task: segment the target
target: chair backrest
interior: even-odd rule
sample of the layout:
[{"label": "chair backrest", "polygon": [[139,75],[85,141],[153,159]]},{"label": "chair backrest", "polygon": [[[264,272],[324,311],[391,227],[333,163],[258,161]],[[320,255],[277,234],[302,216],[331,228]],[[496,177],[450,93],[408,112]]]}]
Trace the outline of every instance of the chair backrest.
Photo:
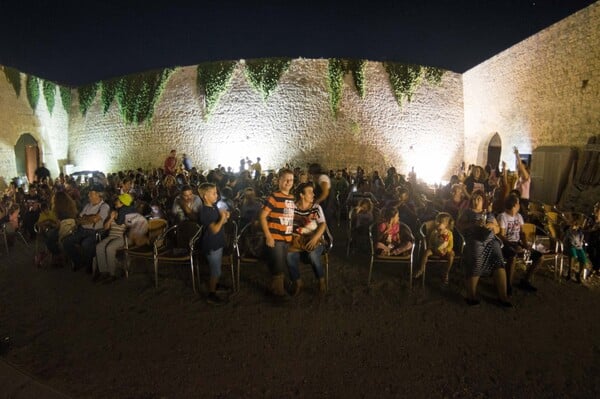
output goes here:
[{"label": "chair backrest", "polygon": [[167,226],[167,221],[164,219],[152,219],[148,221],[148,238],[149,244],[153,244],[156,239],[166,230]]},{"label": "chair backrest", "polygon": [[[525,223],[520,227],[525,235],[525,239],[530,247],[531,248],[543,253],[554,252],[558,251],[557,245],[559,241],[550,229],[544,229],[531,223]],[[552,224],[548,224],[549,227]]]},{"label": "chair backrest", "polygon": [[558,212],[552,211],[547,211],[545,212],[546,216],[546,219],[548,223],[558,223],[559,221],[559,216]]},{"label": "chair backrest", "polygon": [[323,237],[326,243],[325,248],[325,252],[328,252],[333,246],[333,236],[328,226],[327,227],[323,235]]},{"label": "chair backrest", "polygon": [[[411,253],[411,257],[416,245],[416,241],[411,229],[406,223],[400,222],[400,237],[401,241],[408,240],[412,242]],[[379,242],[380,235],[379,228],[379,223],[376,222],[371,225],[370,235],[371,249],[371,253],[374,254],[376,249],[377,242]]]},{"label": "chair backrest", "polygon": [[183,221],[176,226],[175,233],[174,248],[192,248],[195,242],[200,235],[201,228],[196,222],[188,221]]},{"label": "chair backrest", "polygon": [[538,212],[542,213],[545,211],[543,202],[532,200],[529,203],[529,212]]},{"label": "chair backrest", "polygon": [[527,243],[531,244],[535,241],[536,231],[536,225],[532,223],[525,223],[521,226],[521,230],[524,235],[527,242]]},{"label": "chair backrest", "polygon": [[429,233],[432,231],[435,225],[435,220],[429,220],[427,221],[422,223],[419,229],[419,236],[420,244],[425,251],[427,248],[428,243],[427,242]]},{"label": "chair backrest", "polygon": [[565,211],[560,216],[560,223],[564,227],[571,226],[574,221],[578,221],[581,227],[585,228],[593,223],[589,216],[583,213],[577,212]]},{"label": "chair backrest", "polygon": [[261,259],[264,255],[265,245],[265,238],[261,228],[257,221],[243,227],[236,238],[236,250],[239,257],[243,259]]},{"label": "chair backrest", "polygon": [[224,237],[225,235],[225,241],[224,254],[229,255],[233,252],[236,244],[236,240],[238,233],[238,226],[235,220],[230,219],[223,227]]}]

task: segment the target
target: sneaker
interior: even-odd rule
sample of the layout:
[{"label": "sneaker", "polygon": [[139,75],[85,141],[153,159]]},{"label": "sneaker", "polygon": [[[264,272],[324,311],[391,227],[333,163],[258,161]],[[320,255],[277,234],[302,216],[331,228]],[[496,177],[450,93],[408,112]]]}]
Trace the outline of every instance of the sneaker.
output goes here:
[{"label": "sneaker", "polygon": [[226,293],[231,291],[231,288],[227,286],[223,285],[219,283],[216,286],[216,292],[222,293]]},{"label": "sneaker", "polygon": [[480,304],[480,300],[475,299],[465,298],[465,302],[470,306],[476,306]]},{"label": "sneaker", "polygon": [[97,271],[93,274],[92,279],[93,282],[98,282],[106,278],[106,273],[97,272]]},{"label": "sneaker", "polygon": [[449,275],[447,274],[443,274],[441,280],[442,285],[446,287],[449,285]]},{"label": "sneaker", "polygon": [[537,290],[537,288],[533,286],[530,282],[524,279],[521,279],[519,283],[519,288],[520,288],[525,291],[532,292],[536,292]]},{"label": "sneaker", "polygon": [[512,308],[515,306],[509,301],[499,300],[498,302],[501,307],[508,308]]},{"label": "sneaker", "polygon": [[291,295],[294,297],[295,297],[299,296],[302,291],[304,285],[302,280],[300,279],[299,279],[294,282],[293,282]]},{"label": "sneaker", "polygon": [[207,303],[213,305],[218,306],[223,305],[226,303],[225,300],[224,300],[218,296],[217,296],[215,292],[212,292],[208,294],[207,299]]},{"label": "sneaker", "polygon": [[117,277],[112,275],[108,275],[106,278],[101,281],[103,285],[104,284],[109,284],[115,282],[117,279]]}]

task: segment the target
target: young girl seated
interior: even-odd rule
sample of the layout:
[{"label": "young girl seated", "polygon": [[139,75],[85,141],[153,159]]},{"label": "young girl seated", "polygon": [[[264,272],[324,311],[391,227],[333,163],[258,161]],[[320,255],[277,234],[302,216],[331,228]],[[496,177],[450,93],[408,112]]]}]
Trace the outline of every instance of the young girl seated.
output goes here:
[{"label": "young girl seated", "polygon": [[584,273],[587,263],[587,258],[586,253],[583,247],[584,245],[584,234],[583,227],[585,220],[580,217],[576,217],[571,223],[564,237],[564,242],[567,247],[567,252],[569,259],[569,264],[567,267],[567,274],[565,277],[568,281],[571,276],[571,270],[573,267],[575,262],[579,262],[579,272],[576,276],[577,281],[580,282],[584,280]]},{"label": "young girl seated", "polygon": [[449,273],[452,266],[455,254],[453,250],[453,235],[452,230],[454,222],[450,214],[442,212],[436,216],[434,229],[428,232],[427,241],[427,249],[421,259],[420,268],[415,275],[414,278],[418,278],[424,273],[427,261],[432,254],[448,261],[447,266],[442,275],[442,284],[447,285],[449,281]]},{"label": "young girl seated", "polygon": [[413,242],[412,234],[405,226],[400,223],[399,213],[397,207],[385,208],[383,221],[378,226],[378,230],[379,234],[376,251],[378,255],[389,256],[395,256],[400,255],[408,251],[412,248]]},{"label": "young girl seated", "polygon": [[3,224],[7,234],[6,238],[9,245],[12,246],[15,241],[15,233],[19,230],[20,224],[20,209],[19,205],[15,203],[9,207],[6,215],[0,219],[0,228]]},{"label": "young girl seated", "polygon": [[[36,223],[37,224],[38,234],[40,234],[44,241],[47,239],[47,234],[50,230],[59,227],[59,222],[55,213],[50,207],[47,202],[42,202],[40,206],[40,214]],[[34,256],[36,267],[42,267],[44,260],[47,256],[48,252],[44,250],[41,251]]]}]

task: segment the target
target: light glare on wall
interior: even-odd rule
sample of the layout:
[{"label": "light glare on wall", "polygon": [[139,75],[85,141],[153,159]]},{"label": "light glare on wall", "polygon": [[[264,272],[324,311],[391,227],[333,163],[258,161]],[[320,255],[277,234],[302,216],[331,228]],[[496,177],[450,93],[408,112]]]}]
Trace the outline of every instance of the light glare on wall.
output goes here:
[{"label": "light glare on wall", "polygon": [[107,163],[105,158],[100,151],[93,151],[88,153],[82,158],[84,161],[74,167],[75,171],[84,171],[88,170],[92,171],[97,170],[105,172],[107,171]]},{"label": "light glare on wall", "polygon": [[212,169],[219,164],[225,167],[231,167],[235,172],[239,171],[240,160],[248,158],[254,163],[257,157],[261,157],[261,165],[264,170],[271,166],[273,158],[272,154],[277,150],[271,146],[255,146],[245,142],[234,142],[225,144],[213,143],[209,144],[208,156],[206,158],[207,163]]},{"label": "light glare on wall", "polygon": [[411,167],[413,167],[418,179],[423,181],[429,185],[439,183],[444,180],[447,169],[450,164],[450,158],[452,155],[449,151],[431,146],[416,146],[406,157],[408,167],[407,176],[410,171]]}]

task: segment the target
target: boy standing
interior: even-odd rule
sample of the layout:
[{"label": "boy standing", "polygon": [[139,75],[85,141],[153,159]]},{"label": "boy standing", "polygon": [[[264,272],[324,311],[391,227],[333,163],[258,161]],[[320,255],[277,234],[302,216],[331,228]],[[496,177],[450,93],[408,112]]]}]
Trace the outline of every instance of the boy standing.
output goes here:
[{"label": "boy standing", "polygon": [[268,265],[272,278],[270,286],[270,293],[279,299],[283,299],[287,296],[284,287],[284,274],[287,267],[286,259],[289,245],[292,240],[293,225],[295,204],[294,196],[289,193],[293,186],[294,176],[293,172],[289,169],[284,168],[279,171],[278,178],[278,191],[274,192],[266,201],[260,216],[260,222],[262,230],[265,235],[268,260]]}]

